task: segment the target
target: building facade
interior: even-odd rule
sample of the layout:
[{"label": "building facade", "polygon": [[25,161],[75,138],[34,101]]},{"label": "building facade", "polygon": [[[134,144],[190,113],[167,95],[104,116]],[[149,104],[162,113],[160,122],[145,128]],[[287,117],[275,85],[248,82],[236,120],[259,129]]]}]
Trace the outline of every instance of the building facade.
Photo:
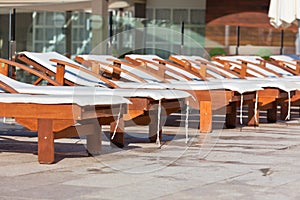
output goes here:
[{"label": "building facade", "polygon": [[[55,51],[64,54],[74,55],[92,52],[96,49],[106,49],[100,53],[113,53],[119,56],[129,52],[160,54],[166,56],[170,53],[195,54],[203,54],[203,51],[209,52],[218,49],[227,54],[257,54],[264,52],[279,54],[284,45],[284,53],[293,53],[296,34],[296,29],[291,28],[285,31],[277,30],[269,25],[268,15],[269,0],[238,1],[232,0],[172,0],[144,0],[116,1],[96,0],[86,1],[82,0],[77,2],[54,4],[35,6],[16,6],[14,11],[11,6],[0,6],[0,20],[1,24],[0,33],[0,57],[9,58],[11,41],[16,40],[16,51],[34,51],[38,52]],[[11,30],[12,16],[13,10],[16,14],[14,36]]]}]

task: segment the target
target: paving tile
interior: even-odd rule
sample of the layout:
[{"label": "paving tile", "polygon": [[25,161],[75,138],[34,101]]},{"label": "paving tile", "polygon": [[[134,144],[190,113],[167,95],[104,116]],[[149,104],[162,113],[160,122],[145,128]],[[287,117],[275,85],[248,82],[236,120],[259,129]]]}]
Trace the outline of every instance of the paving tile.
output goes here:
[{"label": "paving tile", "polygon": [[[52,165],[41,165],[37,162],[35,133],[28,132],[20,126],[0,124],[0,173],[1,183],[0,199],[140,199],[205,199],[209,200],[254,199],[300,199],[300,173],[300,125],[295,121],[290,123],[262,124],[257,128],[244,126],[234,129],[215,130],[209,134],[203,135],[193,132],[190,136],[190,141],[186,145],[184,130],[171,126],[165,127],[165,134],[160,148],[154,143],[147,143],[147,127],[128,127],[126,137],[127,144],[124,149],[112,148],[106,137],[103,142],[103,150],[100,156],[89,157],[84,149],[85,140],[80,138],[57,140],[56,146],[58,162]],[[110,129],[104,127],[104,132]],[[171,134],[176,131],[176,136]]]}]

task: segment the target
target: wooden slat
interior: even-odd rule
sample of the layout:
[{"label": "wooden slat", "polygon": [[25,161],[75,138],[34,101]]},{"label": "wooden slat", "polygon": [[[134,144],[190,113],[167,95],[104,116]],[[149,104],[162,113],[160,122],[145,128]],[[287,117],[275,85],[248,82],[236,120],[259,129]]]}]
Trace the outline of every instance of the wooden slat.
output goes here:
[{"label": "wooden slat", "polygon": [[128,105],[128,110],[148,110],[150,108],[150,104],[151,104],[150,100],[146,98],[130,98],[129,100],[133,103]]},{"label": "wooden slat", "polygon": [[60,104],[56,105],[54,104],[52,105],[46,104],[14,103],[0,103],[0,116],[5,117],[26,118],[30,118],[35,119],[40,118],[49,119],[68,119],[73,120],[71,119],[80,120],[81,118],[81,108],[75,105],[64,105]]},{"label": "wooden slat", "polygon": [[[38,119],[36,118],[15,118],[18,123],[32,131],[37,131],[38,129]],[[72,120],[66,120],[60,119],[58,120],[53,120],[53,131],[56,132],[60,131],[66,128],[75,124],[75,122],[72,118]]]},{"label": "wooden slat", "polygon": [[[112,108],[109,106],[105,107],[103,107],[97,108],[97,107],[90,109],[92,107],[89,107],[89,109],[85,109],[83,113],[82,114],[82,119],[99,118],[104,117],[108,117],[119,114],[117,113],[112,113]],[[127,108],[128,107],[124,104],[121,111],[122,113],[126,113]],[[119,112],[119,108],[115,108],[117,109],[117,112]]]}]

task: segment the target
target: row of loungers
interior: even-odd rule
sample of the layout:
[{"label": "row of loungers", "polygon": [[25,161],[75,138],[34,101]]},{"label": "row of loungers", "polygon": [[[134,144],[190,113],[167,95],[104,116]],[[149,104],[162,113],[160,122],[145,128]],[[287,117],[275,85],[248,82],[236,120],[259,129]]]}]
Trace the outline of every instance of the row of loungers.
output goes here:
[{"label": "row of loungers", "polygon": [[[124,147],[124,127],[126,123],[133,121],[139,125],[149,125],[149,137],[150,141],[160,142],[163,124],[161,116],[162,109],[168,115],[181,109],[190,107],[200,110],[200,133],[208,133],[212,131],[212,112],[226,107],[226,127],[231,128],[236,126],[237,116],[237,108],[242,109],[244,105],[248,105],[248,125],[259,125],[259,110],[267,110],[267,117],[269,122],[276,122],[277,106],[281,105],[281,117],[285,119],[290,117],[290,108],[292,103],[297,103],[299,98],[298,91],[300,83],[297,79],[299,63],[291,59],[286,63],[275,58],[270,62],[257,57],[243,57],[233,56],[215,57],[210,61],[194,56],[170,56],[169,62],[154,55],[127,55],[124,61],[111,56],[95,55],[80,55],[75,58],[76,62],[55,52],[45,53],[19,52],[16,59],[34,68],[16,62],[0,59],[2,65],[0,77],[0,81],[3,92],[3,99],[0,95],[1,117],[14,117],[17,122],[31,130],[38,131],[38,155],[40,163],[51,163],[55,162],[54,153],[54,139],[78,135],[78,125],[89,131],[87,138],[87,150],[91,153],[99,153],[101,149],[101,140],[100,135],[101,125],[110,124],[111,142],[120,147]],[[27,71],[39,77],[32,85],[22,83],[7,77],[9,66],[14,66]],[[43,80],[56,87],[44,86],[38,86]],[[14,93],[16,94],[4,94],[4,92]],[[240,123],[242,123],[242,115],[240,115]],[[97,120],[96,124],[93,120]]]}]

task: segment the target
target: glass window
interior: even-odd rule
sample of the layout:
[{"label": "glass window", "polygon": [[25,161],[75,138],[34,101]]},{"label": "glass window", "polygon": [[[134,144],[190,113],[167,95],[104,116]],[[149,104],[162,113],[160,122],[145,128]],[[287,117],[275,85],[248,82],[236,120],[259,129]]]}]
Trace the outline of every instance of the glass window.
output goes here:
[{"label": "glass window", "polygon": [[205,10],[195,9],[193,9],[189,12],[191,12],[191,24],[205,24]]},{"label": "glass window", "polygon": [[54,25],[54,16],[53,12],[48,12],[44,13],[46,14],[46,25]]},{"label": "glass window", "polygon": [[65,53],[65,44],[63,43],[61,43],[57,45],[55,50],[60,53],[63,54]]},{"label": "glass window", "polygon": [[36,24],[39,25],[44,25],[44,14],[42,13],[36,13],[36,15],[34,15],[36,19]]},{"label": "glass window", "polygon": [[54,38],[54,29],[50,28],[46,28],[48,29],[45,29],[46,33],[46,38],[45,38],[47,41],[55,39]]},{"label": "glass window", "polygon": [[35,40],[41,41],[44,40],[44,29],[40,28],[37,28],[35,31]]},{"label": "glass window", "polygon": [[149,9],[151,8],[147,9],[146,10],[146,18],[152,20],[154,18],[153,15],[153,9]]},{"label": "glass window", "polygon": [[36,43],[34,47],[35,48],[34,51],[38,52],[42,52],[43,50],[43,43]]},{"label": "glass window", "polygon": [[178,24],[180,24],[182,21],[187,22],[188,22],[188,10],[186,9],[174,9],[173,12],[173,23]]},{"label": "glass window", "polygon": [[156,19],[159,20],[170,20],[171,18],[171,10],[169,9],[156,9]]}]

